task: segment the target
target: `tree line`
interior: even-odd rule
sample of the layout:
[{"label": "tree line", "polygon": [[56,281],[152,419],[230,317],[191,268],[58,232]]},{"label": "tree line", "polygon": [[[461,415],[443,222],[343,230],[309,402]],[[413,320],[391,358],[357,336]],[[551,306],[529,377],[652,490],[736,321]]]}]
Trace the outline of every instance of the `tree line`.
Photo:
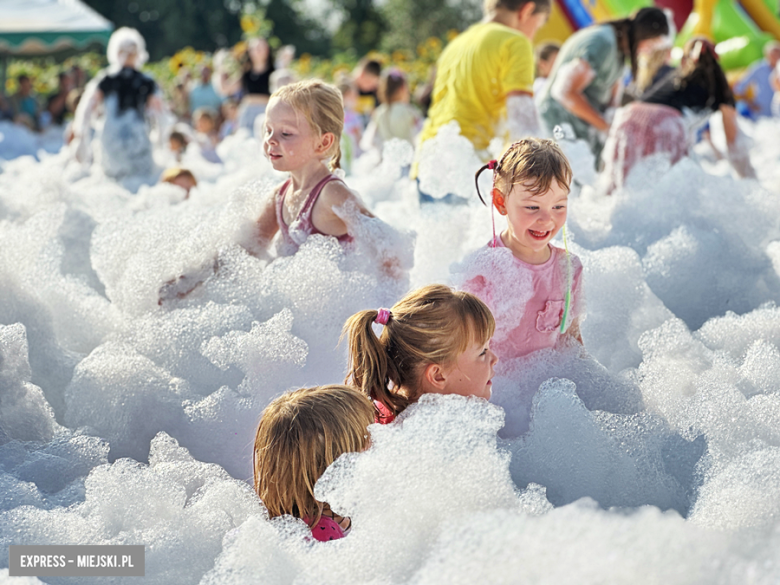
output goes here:
[{"label": "tree line", "polygon": [[290,44],[296,46],[298,54],[308,53],[315,56],[330,57],[343,52],[353,52],[358,57],[372,50],[414,49],[421,42],[430,37],[444,37],[449,30],[462,30],[479,18],[481,0],[386,0],[380,4],[373,0],[323,0],[329,10],[337,16],[340,23],[334,32],[308,11],[304,0],[132,0],[85,0],[85,2],[119,27],[128,26],[138,29],[146,40],[151,60],[157,60],[175,53],[183,47],[190,46],[197,50],[212,52],[221,47],[230,47],[242,39],[241,15],[248,11],[261,12],[267,27],[267,33],[278,44]]}]

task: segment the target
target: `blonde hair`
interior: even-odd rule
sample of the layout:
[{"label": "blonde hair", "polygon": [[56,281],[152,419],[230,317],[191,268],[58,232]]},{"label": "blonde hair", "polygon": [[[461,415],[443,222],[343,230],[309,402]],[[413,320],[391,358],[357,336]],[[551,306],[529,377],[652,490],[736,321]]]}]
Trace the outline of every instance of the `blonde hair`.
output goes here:
[{"label": "blonde hair", "polygon": [[505,197],[509,195],[513,185],[521,184],[534,195],[539,195],[548,191],[553,180],[568,191],[573,175],[569,161],[557,143],[551,140],[529,137],[514,143],[506,150],[499,161],[492,161],[479,169],[475,176],[479,198],[485,203],[479,190],[478,178],[483,171],[491,168],[493,163],[494,185]]},{"label": "blonde hair", "polygon": [[185,177],[191,179],[194,185],[197,186],[197,180],[190,170],[179,167],[172,167],[164,170],[160,178],[160,182],[171,183],[177,179]]},{"label": "blonde hair", "polygon": [[263,412],[256,434],[253,458],[255,491],[263,502],[271,518],[287,514],[306,519],[312,527],[320,520],[323,505],[314,498],[314,486],[326,469],[341,455],[348,452],[359,452],[365,449],[368,443],[367,427],[374,422],[374,409],[370,401],[354,388],[338,385],[331,385],[299,389],[288,392],[271,402]]},{"label": "blonde hair", "polygon": [[339,162],[341,157],[340,144],[344,121],[343,99],[340,91],[334,86],[318,80],[305,80],[280,87],[271,95],[271,99],[276,99],[287,104],[297,112],[304,116],[314,131],[319,134],[332,133],[334,137],[334,143],[326,154],[329,158],[328,163],[331,170],[340,167]]},{"label": "blonde hair", "polygon": [[663,46],[637,56],[637,71],[635,84],[636,88],[636,95],[640,95],[651,86],[654,78],[658,72],[669,60],[671,47]]},{"label": "blonde hair", "polygon": [[[428,285],[408,294],[391,308],[389,320],[378,338],[372,328],[378,314],[378,310],[364,310],[347,319],[343,332],[348,340],[349,365],[345,383],[354,385],[371,398],[380,402],[396,416],[419,397],[423,371],[428,364],[450,365],[474,342],[485,343],[491,338],[495,329],[495,321],[488,307],[474,295],[441,285]],[[401,393],[403,387],[409,395]]]}]

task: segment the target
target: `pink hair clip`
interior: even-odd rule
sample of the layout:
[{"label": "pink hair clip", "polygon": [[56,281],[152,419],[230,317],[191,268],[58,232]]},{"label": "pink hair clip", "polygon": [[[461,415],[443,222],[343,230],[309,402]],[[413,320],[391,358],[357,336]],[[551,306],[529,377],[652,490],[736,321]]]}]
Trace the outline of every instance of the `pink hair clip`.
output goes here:
[{"label": "pink hair clip", "polygon": [[374,321],[374,322],[383,326],[386,326],[389,320],[391,314],[390,310],[383,308],[379,308],[377,316]]},{"label": "pink hair clip", "polygon": [[490,170],[495,170],[496,166],[497,168],[498,161],[494,159],[488,162],[487,168]]}]

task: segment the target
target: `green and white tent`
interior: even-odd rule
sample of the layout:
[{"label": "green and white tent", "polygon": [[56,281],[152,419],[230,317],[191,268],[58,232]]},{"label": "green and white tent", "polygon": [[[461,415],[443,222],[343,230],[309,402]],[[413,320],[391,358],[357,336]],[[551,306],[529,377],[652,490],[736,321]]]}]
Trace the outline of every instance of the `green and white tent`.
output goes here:
[{"label": "green and white tent", "polygon": [[78,0],[0,0],[0,58],[15,57],[19,58],[69,54],[87,50],[104,48],[107,43],[113,29],[113,24],[89,7]]}]

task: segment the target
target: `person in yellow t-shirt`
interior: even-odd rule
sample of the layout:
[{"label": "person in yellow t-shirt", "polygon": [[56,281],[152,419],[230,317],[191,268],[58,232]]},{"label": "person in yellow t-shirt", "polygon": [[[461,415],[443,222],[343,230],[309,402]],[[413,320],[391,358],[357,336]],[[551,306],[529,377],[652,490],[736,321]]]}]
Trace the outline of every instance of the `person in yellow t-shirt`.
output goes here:
[{"label": "person in yellow t-shirt", "polygon": [[446,47],[439,60],[430,109],[420,137],[420,143],[434,137],[440,128],[452,121],[458,122],[462,134],[472,142],[478,154],[488,158],[486,150],[491,140],[502,133],[506,139],[515,140],[528,135],[539,136],[539,126],[533,101],[534,59],[531,41],[539,28],[547,21],[551,8],[550,0],[485,0],[485,19],[458,36]]}]

